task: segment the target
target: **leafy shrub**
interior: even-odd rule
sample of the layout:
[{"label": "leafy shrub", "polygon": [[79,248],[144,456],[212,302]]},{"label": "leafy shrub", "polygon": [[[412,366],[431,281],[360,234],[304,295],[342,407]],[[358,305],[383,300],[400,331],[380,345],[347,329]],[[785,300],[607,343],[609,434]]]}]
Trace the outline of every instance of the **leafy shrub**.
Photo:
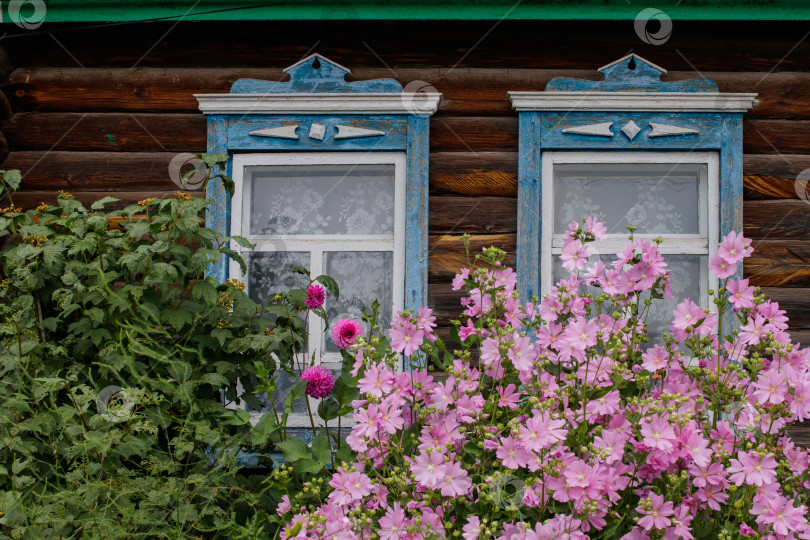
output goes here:
[{"label": "leafy shrub", "polygon": [[[430,309],[402,313],[393,321],[389,336],[373,336],[359,345],[355,354],[361,394],[349,443],[358,459],[342,464],[328,482],[308,486],[318,497],[292,489],[277,510],[286,522],[281,538],[422,538],[575,539],[810,538],[806,512],[810,491],[810,454],[794,445],[784,430],[788,423],[810,417],[810,350],[790,343],[784,312],[734,275],[741,260],[752,252],[749,240],[733,233],[724,239],[709,268],[722,282],[712,294],[717,308],[712,312],[685,299],[679,306],[663,343],[651,343],[644,323],[653,303],[669,294],[669,272],[656,244],[633,239],[612,265],[588,264],[588,242],[603,236],[604,226],[588,218],[584,225],[572,224],[561,259],[571,276],[559,282],[543,300],[523,305],[517,300],[515,272],[502,267],[503,251],[487,249],[479,265],[456,276],[452,287],[466,290],[462,320],[455,327],[462,349],[450,352],[436,336]],[[414,360],[418,353],[443,366],[443,376],[436,378],[414,362],[413,371],[399,374],[400,353]],[[720,328],[728,317],[739,321],[739,329]]]},{"label": "leafy shrub", "polygon": [[[324,310],[307,307],[304,289],[277,296],[265,307],[250,300],[238,280],[220,284],[205,276],[206,269],[223,255],[245,264],[228,246],[229,239],[247,247],[244,238],[223,238],[201,224],[207,201],[179,192],[173,199],[148,198],[120,211],[106,212],[103,206],[116,200],[107,196],[87,209],[69,195],[61,193],[55,206],[44,205],[24,213],[12,205],[0,212],[0,268],[0,536],[14,538],[117,538],[266,537],[262,516],[276,505],[272,492],[238,466],[241,451],[276,452],[288,438],[285,421],[293,398],[304,393],[306,380],[295,385],[286,410],[266,414],[254,429],[248,411],[234,406],[238,398],[261,410],[254,394],[274,388],[273,373],[279,368],[298,374],[306,359],[300,359],[306,340],[304,321],[310,312],[325,317]],[[19,171],[5,171],[1,186],[8,194],[19,186]],[[298,482],[320,472],[326,464],[323,460],[305,467]],[[317,277],[335,296],[338,285],[325,276]],[[224,156],[204,156],[209,165],[217,165]],[[313,461],[313,452],[307,446],[301,457]],[[317,445],[331,447],[324,434]],[[245,393],[236,396],[239,381]]]}]

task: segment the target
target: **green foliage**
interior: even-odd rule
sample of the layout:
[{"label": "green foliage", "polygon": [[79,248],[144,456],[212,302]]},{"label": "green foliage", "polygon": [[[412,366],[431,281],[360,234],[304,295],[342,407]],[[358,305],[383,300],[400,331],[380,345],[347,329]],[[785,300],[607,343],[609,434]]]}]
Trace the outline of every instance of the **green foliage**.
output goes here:
[{"label": "green foliage", "polygon": [[[281,450],[301,476],[322,471],[332,457],[328,438],[323,434],[311,447],[286,433],[288,410],[266,413],[253,428],[248,411],[235,406],[238,398],[260,408],[254,394],[275,389],[272,375],[278,368],[294,372],[306,338],[297,300],[303,290],[277,296],[267,307],[253,303],[238,280],[220,284],[205,276],[206,269],[223,255],[245,264],[218,233],[201,225],[208,201],[179,193],[172,199],[146,199],[119,211],[105,212],[104,205],[117,201],[109,196],[87,208],[63,193],[55,205],[22,212],[12,206],[0,212],[0,310],[0,532],[0,538],[270,538],[263,525],[274,510],[278,495],[238,466],[241,451],[265,453]],[[20,185],[19,171],[2,171],[0,198]],[[330,419],[351,400],[325,406]],[[337,284],[322,275],[319,280],[337,295]],[[218,165],[222,156],[206,156],[207,166]],[[294,395],[303,395],[305,383],[295,385]],[[245,394],[236,395],[239,382]]]}]

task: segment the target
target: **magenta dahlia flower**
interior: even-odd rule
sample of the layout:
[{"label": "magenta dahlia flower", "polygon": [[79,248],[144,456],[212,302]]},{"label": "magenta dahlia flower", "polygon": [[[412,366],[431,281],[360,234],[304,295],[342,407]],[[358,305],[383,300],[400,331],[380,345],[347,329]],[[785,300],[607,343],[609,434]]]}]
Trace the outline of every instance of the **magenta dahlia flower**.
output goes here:
[{"label": "magenta dahlia flower", "polygon": [[304,369],[299,379],[307,381],[306,389],[306,393],[310,396],[317,399],[324,398],[330,395],[333,389],[335,383],[335,379],[332,373],[322,366],[312,366]]},{"label": "magenta dahlia flower", "polygon": [[334,326],[332,332],[332,337],[336,346],[341,349],[345,349],[354,344],[357,338],[362,335],[362,327],[358,322],[352,319],[340,319]]},{"label": "magenta dahlia flower", "polygon": [[325,292],[322,286],[313,283],[307,288],[305,304],[309,309],[316,309],[322,306],[325,300]]}]

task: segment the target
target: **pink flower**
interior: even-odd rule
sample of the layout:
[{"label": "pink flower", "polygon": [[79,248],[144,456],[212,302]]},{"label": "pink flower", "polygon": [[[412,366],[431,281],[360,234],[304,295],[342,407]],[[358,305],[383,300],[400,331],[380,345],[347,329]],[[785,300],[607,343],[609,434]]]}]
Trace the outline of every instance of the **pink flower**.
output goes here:
[{"label": "pink flower", "polygon": [[417,314],[416,323],[419,329],[423,332],[425,337],[431,341],[436,341],[436,337],[434,333],[434,330],[436,326],[436,317],[432,315],[433,311],[432,309],[426,307],[418,309]]},{"label": "pink flower", "polygon": [[731,231],[727,236],[723,238],[722,242],[718,250],[717,255],[727,261],[729,265],[735,266],[739,262],[750,255],[753,251],[751,245],[751,241],[735,231]]},{"label": "pink flower", "polygon": [[403,353],[407,356],[411,355],[422,345],[424,336],[423,331],[414,324],[406,322],[396,326],[390,331],[391,345],[394,350],[399,353]]},{"label": "pink flower", "polygon": [[750,485],[761,486],[768,485],[774,483],[776,476],[776,470],[777,462],[770,454],[762,455],[746,452],[739,452],[738,459],[731,459],[730,464],[727,470],[731,473],[729,480],[738,486],[746,483]]},{"label": "pink flower", "polygon": [[570,272],[574,272],[583,269],[587,264],[590,254],[587,247],[580,240],[567,240],[562,250],[560,258],[563,262],[562,264],[564,268]]},{"label": "pink flower", "polygon": [[501,444],[496,453],[497,457],[502,460],[503,466],[509,469],[516,469],[526,467],[529,461],[532,457],[530,453],[526,451],[520,441],[516,440],[510,437],[501,437]]},{"label": "pink flower", "polygon": [[658,495],[651,493],[648,500],[650,505],[640,505],[635,509],[644,515],[638,520],[638,524],[646,530],[667,528],[671,525],[671,521],[668,516],[674,515],[673,504],[670,500],[665,502],[663,495]]},{"label": "pink flower", "polygon": [[307,288],[305,304],[309,309],[316,309],[322,306],[325,300],[325,291],[320,285],[313,283]]},{"label": "pink flower", "polygon": [[354,501],[359,500],[371,493],[372,485],[371,479],[366,475],[360,472],[345,472],[339,467],[339,472],[333,476],[329,483],[334,490],[329,496],[329,500],[334,502],[339,505],[344,506]]},{"label": "pink flower", "polygon": [[783,375],[777,369],[771,369],[763,373],[760,373],[759,377],[753,385],[754,391],[751,396],[756,399],[758,403],[762,404],[768,402],[773,405],[781,404],[787,395],[787,384]]},{"label": "pink flower", "polygon": [[444,454],[437,451],[432,451],[427,453],[423,452],[418,455],[410,465],[410,469],[418,483],[428,488],[433,488],[444,478]]},{"label": "pink flower", "polygon": [[467,495],[472,485],[472,481],[469,477],[467,471],[462,467],[460,463],[456,461],[443,464],[444,473],[444,477],[439,483],[441,490],[441,494],[446,497],[457,497]]},{"label": "pink flower", "polygon": [[480,533],[481,535],[480,519],[476,516],[469,516],[467,522],[463,528],[462,538],[465,540],[478,540]]},{"label": "pink flower", "polygon": [[321,366],[311,366],[304,369],[299,379],[307,381],[306,388],[306,393],[310,396],[317,399],[325,398],[331,394],[335,383],[335,379],[332,373],[327,369]]},{"label": "pink flower", "polygon": [[807,523],[805,516],[806,506],[794,506],[794,499],[787,499],[781,496],[777,496],[768,498],[765,503],[765,512],[757,517],[757,522],[761,523],[772,524],[774,532],[780,535],[787,535],[791,532],[795,532],[800,525]]},{"label": "pink flower", "polygon": [[729,301],[733,304],[735,309],[751,308],[755,305],[753,300],[754,288],[753,286],[749,286],[749,279],[738,280],[730,279],[725,287],[729,294]]},{"label": "pink flower", "polygon": [[408,524],[405,513],[401,507],[400,503],[396,502],[393,506],[388,508],[386,513],[379,521],[379,526],[378,533],[381,540],[398,540],[405,536]]},{"label": "pink flower", "polygon": [[736,273],[737,269],[737,265],[729,262],[718,254],[710,259],[709,270],[720,279],[724,279]]},{"label": "pink flower", "polygon": [[334,326],[332,332],[332,338],[336,346],[341,349],[345,349],[353,345],[358,337],[362,336],[362,327],[358,322],[352,319],[340,319]]},{"label": "pink flower", "polygon": [[667,451],[673,448],[673,442],[676,438],[673,427],[663,418],[656,416],[649,422],[644,423],[641,429],[641,433],[644,437],[643,441],[645,445],[651,448]]}]

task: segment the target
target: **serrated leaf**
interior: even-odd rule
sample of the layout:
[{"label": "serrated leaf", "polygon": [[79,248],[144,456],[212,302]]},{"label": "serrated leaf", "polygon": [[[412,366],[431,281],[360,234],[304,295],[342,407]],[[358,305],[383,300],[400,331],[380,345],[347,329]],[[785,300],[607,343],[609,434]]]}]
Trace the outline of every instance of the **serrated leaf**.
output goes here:
[{"label": "serrated leaf", "polygon": [[293,464],[297,461],[303,459],[312,459],[312,451],[307,446],[305,442],[300,439],[291,436],[289,439],[278,444],[278,446],[281,450],[285,459]]},{"label": "serrated leaf", "polygon": [[323,420],[328,421],[332,420],[338,417],[340,408],[340,406],[334,398],[329,397],[322,400],[318,407],[317,411],[319,415]]},{"label": "serrated leaf", "polygon": [[202,300],[202,302],[208,306],[212,306],[216,304],[218,299],[218,295],[215,286],[207,281],[196,281],[192,287],[192,298],[196,300]]},{"label": "serrated leaf", "polygon": [[240,246],[247,249],[255,249],[256,245],[251,243],[245,238],[241,236],[233,235],[235,236],[228,237]]},{"label": "serrated leaf", "polygon": [[2,177],[5,184],[12,190],[16,190],[19,188],[21,181],[21,174],[20,170],[13,169],[11,170],[6,170],[2,171]]},{"label": "serrated leaf", "polygon": [[288,394],[285,399],[285,407],[291,410],[293,402],[301,398],[305,395],[307,381],[299,380],[291,386],[290,390]]},{"label": "serrated leaf", "polygon": [[331,462],[332,451],[328,440],[324,435],[320,435],[314,439],[311,446],[312,453],[316,461],[323,465]]}]

